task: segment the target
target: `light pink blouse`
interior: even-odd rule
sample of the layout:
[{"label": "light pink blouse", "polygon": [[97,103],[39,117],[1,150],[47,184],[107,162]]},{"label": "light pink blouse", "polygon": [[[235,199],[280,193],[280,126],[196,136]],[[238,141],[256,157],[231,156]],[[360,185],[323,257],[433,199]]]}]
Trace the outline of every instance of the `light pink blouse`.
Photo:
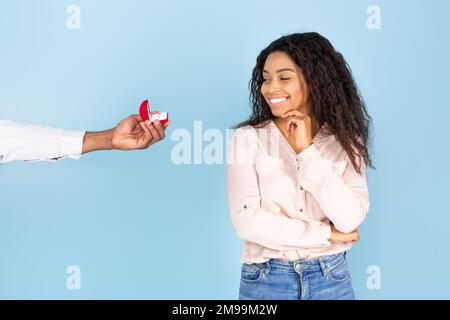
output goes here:
[{"label": "light pink blouse", "polygon": [[258,129],[251,126],[241,127],[234,132],[229,145],[227,186],[229,212],[233,227],[244,243],[241,261],[247,263],[264,262],[272,258],[295,260],[302,258],[310,259],[345,251],[351,247],[351,243],[335,244],[330,243],[330,220],[338,230],[347,233],[356,229],[365,218],[370,205],[366,180],[364,162],[361,175],[356,172],[347,154],[333,135],[326,135],[323,126],[313,139],[313,144],[297,155],[273,121]]}]

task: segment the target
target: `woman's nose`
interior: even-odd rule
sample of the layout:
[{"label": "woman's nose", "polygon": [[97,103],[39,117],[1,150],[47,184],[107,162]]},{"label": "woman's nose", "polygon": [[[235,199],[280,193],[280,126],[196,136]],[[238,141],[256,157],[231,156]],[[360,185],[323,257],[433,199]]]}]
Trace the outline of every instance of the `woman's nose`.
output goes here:
[{"label": "woman's nose", "polygon": [[271,93],[276,92],[280,90],[280,87],[278,82],[273,82],[269,84],[268,88],[268,92]]}]

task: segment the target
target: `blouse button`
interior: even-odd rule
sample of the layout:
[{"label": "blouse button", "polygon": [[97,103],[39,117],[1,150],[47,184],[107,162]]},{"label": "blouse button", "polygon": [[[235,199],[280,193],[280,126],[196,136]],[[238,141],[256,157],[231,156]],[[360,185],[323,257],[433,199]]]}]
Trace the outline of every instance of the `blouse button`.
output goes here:
[{"label": "blouse button", "polygon": [[303,212],[303,208],[300,208],[299,211],[302,212]]}]

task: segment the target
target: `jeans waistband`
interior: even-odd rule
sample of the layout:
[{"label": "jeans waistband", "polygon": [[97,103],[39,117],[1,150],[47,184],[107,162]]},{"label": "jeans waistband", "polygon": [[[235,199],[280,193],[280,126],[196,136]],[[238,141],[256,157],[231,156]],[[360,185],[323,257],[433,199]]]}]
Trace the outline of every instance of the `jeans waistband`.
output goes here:
[{"label": "jeans waistband", "polygon": [[292,270],[297,271],[303,270],[316,271],[326,268],[329,266],[333,265],[346,256],[346,251],[335,254],[312,259],[300,259],[292,261],[280,259],[271,259],[262,264],[271,269],[273,268],[278,269],[282,269],[288,271]]}]

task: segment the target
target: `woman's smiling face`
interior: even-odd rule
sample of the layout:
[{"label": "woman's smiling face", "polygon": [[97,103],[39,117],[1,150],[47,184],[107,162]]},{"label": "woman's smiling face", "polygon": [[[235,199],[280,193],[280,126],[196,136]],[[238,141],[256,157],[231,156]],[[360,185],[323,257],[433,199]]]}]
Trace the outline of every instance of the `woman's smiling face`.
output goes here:
[{"label": "woman's smiling face", "polygon": [[308,102],[308,88],[301,70],[289,56],[285,52],[277,51],[270,54],[265,61],[263,73],[263,82],[261,86],[261,92],[270,108],[273,115],[278,117],[289,111],[297,110],[308,116],[310,112]]}]

